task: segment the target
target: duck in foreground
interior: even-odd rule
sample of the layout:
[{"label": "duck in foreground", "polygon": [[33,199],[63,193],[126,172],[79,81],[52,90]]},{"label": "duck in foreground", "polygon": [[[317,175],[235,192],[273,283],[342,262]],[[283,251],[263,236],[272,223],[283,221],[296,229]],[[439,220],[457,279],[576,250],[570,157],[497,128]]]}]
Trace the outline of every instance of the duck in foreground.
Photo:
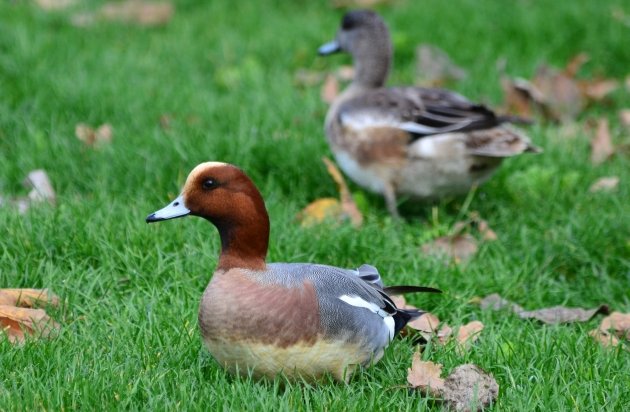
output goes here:
[{"label": "duck in foreground", "polygon": [[399,309],[388,295],[412,292],[441,292],[432,288],[412,286],[383,287],[378,271],[373,266],[364,265],[355,270],[310,263],[266,263],[269,234],[269,219],[261,194],[245,173],[233,165],[208,161],[194,168],[187,179],[181,195],[167,206],[145,218],[148,223],[192,215],[205,218],[215,225],[221,238],[221,251],[217,267],[202,297],[199,312],[199,324],[204,342],[212,356],[231,373],[273,377],[281,373],[287,376],[313,380],[329,373],[338,380],[347,381],[356,367],[378,361],[389,343],[408,321],[421,315],[420,311]]},{"label": "duck in foreground", "polygon": [[538,150],[525,135],[505,123],[516,118],[498,116],[485,106],[471,102],[459,94],[445,90],[416,87],[384,87],[392,57],[392,48],[387,26],[378,14],[366,9],[345,13],[335,40],[319,47],[319,55],[327,55],[342,51],[351,54],[354,62],[355,74],[353,81],[334,101],[328,111],[325,122],[325,129],[329,144],[340,166],[349,177],[364,188],[383,195],[390,213],[398,217],[396,195],[401,194],[420,199],[436,199],[445,196],[466,193],[472,186],[488,179],[504,158]]}]

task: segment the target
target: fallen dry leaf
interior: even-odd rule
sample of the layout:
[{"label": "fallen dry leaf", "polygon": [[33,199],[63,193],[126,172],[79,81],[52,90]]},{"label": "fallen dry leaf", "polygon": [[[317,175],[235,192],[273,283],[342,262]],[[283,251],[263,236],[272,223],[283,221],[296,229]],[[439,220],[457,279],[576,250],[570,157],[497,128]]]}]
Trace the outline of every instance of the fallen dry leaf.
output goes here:
[{"label": "fallen dry leaf", "polygon": [[322,100],[327,103],[331,105],[339,93],[339,83],[336,77],[332,74],[328,74],[325,79],[321,89],[320,95]]},{"label": "fallen dry leaf", "polygon": [[455,368],[447,378],[443,381],[443,397],[449,407],[457,411],[475,411],[482,410],[492,404],[497,399],[499,391],[499,386],[495,379],[490,374],[473,364],[464,364]]},{"label": "fallen dry leaf", "polygon": [[453,63],[447,53],[435,46],[427,44],[422,44],[417,47],[415,52],[416,56],[416,77],[418,80],[418,84],[435,87],[444,85],[447,81],[464,79],[467,75],[466,71]]},{"label": "fallen dry leaf", "polygon": [[504,110],[508,113],[531,118],[533,114],[537,113],[549,120],[565,123],[573,121],[589,103],[601,101],[620,86],[619,81],[600,77],[592,79],[577,79],[576,75],[583,65],[589,58],[585,53],[580,53],[572,58],[563,70],[542,65],[537,68],[534,78],[530,81],[521,78],[511,79],[502,73],[501,80],[501,85],[504,92]]},{"label": "fallen dry leaf", "polygon": [[594,165],[598,165],[604,162],[612,156],[614,152],[614,148],[611,139],[608,119],[604,118],[600,118],[597,123],[597,127],[594,138],[591,141],[591,163]]},{"label": "fallen dry leaf", "polygon": [[314,201],[307,205],[303,210],[298,213],[297,217],[304,227],[309,227],[329,219],[338,220],[342,213],[341,205],[338,199],[332,198],[322,198]]},{"label": "fallen dry leaf", "polygon": [[628,131],[630,131],[630,109],[623,109],[619,111],[619,117],[621,125]]},{"label": "fallen dry leaf", "polygon": [[437,316],[428,312],[424,312],[420,317],[409,322],[407,325],[410,328],[419,331],[425,340],[430,340],[432,335],[438,330],[437,328],[440,322]]},{"label": "fallen dry leaf", "polygon": [[72,23],[77,26],[82,27],[90,26],[99,20],[114,21],[143,26],[157,26],[167,24],[171,19],[175,10],[174,6],[168,2],[152,2],[140,0],[126,0],[121,2],[110,2],[103,5],[100,9],[95,12],[85,13],[80,13],[73,16]]},{"label": "fallen dry leaf", "polygon": [[434,363],[430,361],[422,361],[419,352],[415,352],[413,356],[411,368],[408,368],[407,382],[415,389],[419,389],[424,392],[440,398],[444,387],[444,379],[440,378],[442,365]]},{"label": "fallen dry leaf", "polygon": [[533,318],[548,324],[584,322],[590,320],[597,314],[605,314],[609,312],[607,305],[602,305],[593,309],[573,308],[569,308],[562,306],[558,306],[531,311],[524,311],[517,313],[519,317],[526,319],[529,318]]},{"label": "fallen dry leaf", "polygon": [[113,129],[111,125],[107,123],[100,126],[95,130],[83,123],[80,123],[75,126],[75,136],[81,141],[90,147],[100,146],[101,145],[111,143],[113,136]]},{"label": "fallen dry leaf", "polygon": [[54,204],[56,197],[55,192],[49,179],[46,173],[42,168],[29,172],[24,182],[25,186],[33,188],[27,195],[31,202],[38,202],[47,201]]},{"label": "fallen dry leaf", "polygon": [[510,79],[510,78],[502,74],[500,81],[504,96],[504,101],[503,110],[507,113],[513,114],[524,118],[531,119],[535,113],[544,111],[544,96],[532,83],[525,79],[521,78]]},{"label": "fallen dry leaf", "polygon": [[8,289],[0,289],[0,305],[21,306],[32,307],[43,304],[50,304],[54,306],[57,306],[59,302],[59,298],[47,289],[22,289],[10,288]]},{"label": "fallen dry leaf", "polygon": [[628,340],[630,340],[630,314],[626,314],[618,312],[612,312],[609,316],[605,317],[602,321],[599,328],[602,331],[610,332],[614,332],[618,337],[623,337]]},{"label": "fallen dry leaf", "polygon": [[603,177],[596,180],[589,188],[589,192],[612,191],[616,190],[618,186],[620,180],[618,176],[613,176],[609,177]]},{"label": "fallen dry leaf", "polygon": [[436,335],[437,338],[439,343],[444,345],[445,344],[449,341],[452,336],[453,331],[451,327],[447,324],[442,324]]},{"label": "fallen dry leaf", "polygon": [[557,306],[530,311],[526,311],[519,305],[511,302],[503,298],[497,294],[491,294],[481,300],[480,305],[482,309],[486,309],[499,310],[507,308],[523,319],[527,319],[532,318],[548,324],[583,322],[588,321],[598,314],[605,314],[609,313],[609,309],[607,305],[600,305],[599,307],[591,309],[575,308],[569,308],[562,306]]},{"label": "fallen dry leaf", "polygon": [[513,303],[503,298],[497,293],[494,293],[483,298],[479,303],[482,310],[490,309],[495,311],[507,308],[516,313],[521,312],[524,310],[521,306]]},{"label": "fallen dry leaf", "polygon": [[565,72],[543,65],[538,68],[532,82],[544,97],[542,101],[546,109],[545,111],[552,120],[556,120],[564,123],[570,121],[578,116],[586,105],[580,88],[576,81]]},{"label": "fallen dry leaf", "polygon": [[422,246],[423,253],[434,256],[451,258],[457,263],[461,263],[468,260],[477,252],[478,248],[476,239],[471,234],[457,234],[455,235],[445,236],[438,238],[431,242],[427,243]]},{"label": "fallen dry leaf", "polygon": [[607,97],[611,93],[618,89],[620,85],[619,81],[613,79],[598,78],[590,80],[580,80],[578,84],[580,88],[582,95],[587,99],[594,102],[600,101]]},{"label": "fallen dry leaf", "polygon": [[460,350],[468,350],[472,345],[479,337],[481,332],[484,328],[484,324],[481,322],[476,320],[460,327],[458,331],[456,339]]},{"label": "fallen dry leaf", "polygon": [[614,335],[608,333],[599,329],[594,329],[589,332],[589,336],[593,337],[595,340],[605,347],[617,347],[620,343],[619,339]]},{"label": "fallen dry leaf", "polygon": [[22,308],[6,305],[0,305],[0,328],[7,336],[10,342],[15,343],[20,343],[25,341],[27,335],[39,337],[47,337],[60,328],[58,324],[51,320],[43,309],[38,309]]},{"label": "fallen dry leaf", "polygon": [[36,0],[36,4],[41,8],[48,11],[57,10],[61,10],[69,7],[75,4],[77,0]]}]

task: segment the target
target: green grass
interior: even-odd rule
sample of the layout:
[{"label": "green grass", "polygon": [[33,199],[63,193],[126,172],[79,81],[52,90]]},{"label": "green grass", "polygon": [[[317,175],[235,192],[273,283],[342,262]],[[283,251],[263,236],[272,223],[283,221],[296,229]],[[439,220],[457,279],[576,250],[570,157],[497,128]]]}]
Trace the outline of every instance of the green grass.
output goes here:
[{"label": "green grass", "polygon": [[[196,323],[197,304],[216,262],[219,244],[215,229],[198,218],[147,226],[143,218],[176,195],[188,171],[201,160],[223,160],[244,167],[264,194],[272,221],[270,261],[312,261],[354,268],[367,261],[379,267],[388,283],[416,283],[437,286],[446,291],[442,297],[410,296],[409,301],[428,309],[453,326],[478,318],[487,326],[472,352],[460,357],[452,346],[428,349],[423,356],[445,365],[445,370],[470,361],[493,373],[502,388],[495,410],[624,410],[630,405],[630,352],[601,350],[586,334],[600,321],[564,326],[543,326],[503,312],[487,312],[467,303],[472,297],[497,292],[529,309],[560,304],[589,307],[608,302],[614,309],[630,312],[630,185],[630,162],[620,154],[600,167],[590,166],[588,137],[561,139],[554,125],[537,125],[529,130],[534,141],[545,149],[544,154],[508,160],[494,178],[476,192],[469,209],[478,211],[499,235],[499,241],[485,244],[467,267],[448,266],[418,253],[421,243],[446,232],[459,217],[464,198],[448,199],[434,206],[412,207],[405,225],[392,223],[380,198],[365,194],[366,224],[359,230],[325,225],[303,230],[293,218],[313,198],[336,195],[336,188],[319,159],[329,153],[321,128],[327,106],[320,101],[318,87],[296,87],[292,78],[299,67],[325,71],[349,62],[348,57],[318,58],[315,49],[334,35],[341,13],[324,2],[200,2],[181,0],[171,24],[157,29],[105,23],[82,29],[69,25],[69,12],[45,13],[26,1],[0,2],[0,193],[5,196],[25,195],[21,182],[30,169],[45,168],[58,194],[57,207],[35,207],[23,216],[8,207],[0,208],[0,287],[48,287],[62,297],[63,305],[50,313],[63,325],[59,338],[15,347],[0,341],[0,410],[148,409],[153,410],[413,410],[438,409],[431,400],[402,388],[414,348],[409,340],[396,340],[381,363],[357,375],[348,386],[328,382],[316,387],[276,382],[254,382],[227,376],[203,349]],[[630,72],[630,28],[611,18],[611,8],[630,9],[623,0],[565,2],[466,0],[444,2],[410,0],[379,8],[391,27],[397,48],[392,83],[413,82],[415,45],[424,41],[442,47],[470,76],[452,87],[472,98],[496,105],[502,100],[494,62],[505,56],[509,74],[529,77],[541,61],[561,67],[572,55],[585,50],[591,57],[582,74],[600,73],[621,79]],[[114,125],[114,144],[96,151],[85,148],[73,135],[78,122]],[[582,117],[610,117],[616,143],[629,142],[617,123],[616,110],[630,106],[629,94],[619,89],[606,106],[593,107]],[[600,176],[621,176],[617,193],[588,194],[588,186]],[[164,113],[172,118],[168,131],[158,121]]]}]

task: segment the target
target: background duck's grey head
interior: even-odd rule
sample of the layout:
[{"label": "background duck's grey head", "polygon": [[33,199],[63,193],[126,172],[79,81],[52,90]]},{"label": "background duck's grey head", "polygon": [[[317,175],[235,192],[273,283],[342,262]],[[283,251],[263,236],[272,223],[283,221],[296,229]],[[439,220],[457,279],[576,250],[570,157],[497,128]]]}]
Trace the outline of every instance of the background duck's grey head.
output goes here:
[{"label": "background duck's grey head", "polygon": [[392,53],[391,43],[388,29],[382,18],[375,12],[368,10],[355,10],[347,13],[343,16],[340,27],[337,33],[335,40],[324,45],[319,50],[319,54],[326,55],[341,51],[351,54],[354,60],[356,72],[355,81],[369,87],[379,87],[383,85],[386,79],[390,64]]}]

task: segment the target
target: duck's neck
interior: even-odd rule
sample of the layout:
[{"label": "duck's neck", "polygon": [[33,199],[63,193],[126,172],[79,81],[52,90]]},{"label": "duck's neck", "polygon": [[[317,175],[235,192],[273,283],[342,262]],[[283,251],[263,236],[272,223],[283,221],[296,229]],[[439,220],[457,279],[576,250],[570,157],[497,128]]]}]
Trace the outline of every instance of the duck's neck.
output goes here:
[{"label": "duck's neck", "polygon": [[391,63],[392,55],[391,46],[387,44],[373,49],[369,54],[358,55],[354,55],[355,76],[353,81],[351,87],[359,89],[371,89],[383,87],[386,81]]},{"label": "duck's neck", "polygon": [[269,219],[265,210],[264,215],[258,214],[255,219],[240,219],[236,221],[213,221],[219,232],[222,246],[217,269],[226,271],[233,268],[238,268],[254,270],[264,270],[266,266],[265,261],[268,248],[269,236]]}]

